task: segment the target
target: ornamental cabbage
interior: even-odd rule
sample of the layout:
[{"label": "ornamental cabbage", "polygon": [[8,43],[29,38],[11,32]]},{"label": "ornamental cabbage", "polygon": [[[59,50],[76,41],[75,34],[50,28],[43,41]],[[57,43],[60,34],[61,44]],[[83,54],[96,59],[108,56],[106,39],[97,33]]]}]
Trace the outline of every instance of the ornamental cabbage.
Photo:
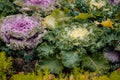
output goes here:
[{"label": "ornamental cabbage", "polygon": [[120,0],[110,0],[110,3],[113,4],[120,4]]},{"label": "ornamental cabbage", "polygon": [[42,35],[43,37],[44,31],[44,30],[42,26],[41,27],[41,23],[40,20],[34,17],[31,17],[23,15],[10,15],[12,16],[8,16],[1,21],[0,26],[0,36],[1,38],[7,45],[9,47],[12,49],[30,49],[34,47],[39,43],[40,43],[41,39]]},{"label": "ornamental cabbage", "polygon": [[46,11],[44,12],[49,11],[50,11],[55,8],[55,4],[56,5],[58,1],[56,0],[16,0],[14,3],[22,7],[23,10],[35,10]]},{"label": "ornamental cabbage", "polygon": [[114,62],[118,62],[120,57],[119,51],[106,51],[105,50],[104,55],[109,61]]},{"label": "ornamental cabbage", "polygon": [[[63,67],[67,68],[71,68],[78,67],[78,66],[83,68],[93,70],[91,71],[100,70],[107,70],[106,64],[108,64],[107,58],[106,60],[103,55],[104,54],[98,53],[98,51],[102,51],[103,47],[108,43],[108,39],[111,42],[108,38],[107,36],[110,36],[110,34],[106,36],[105,34],[108,33],[103,29],[106,29],[107,28],[101,27],[101,28],[92,23],[82,23],[82,24],[78,22],[74,22],[71,20],[72,22],[64,23],[59,25],[55,28],[48,32],[43,38],[43,42],[39,45],[38,44],[37,50],[39,54],[37,55],[41,58],[39,61],[39,67],[43,69],[46,67],[49,68],[52,73],[59,73]],[[58,68],[54,68],[55,65]],[[92,67],[90,66],[93,65]],[[92,55],[94,56],[91,56]]]}]

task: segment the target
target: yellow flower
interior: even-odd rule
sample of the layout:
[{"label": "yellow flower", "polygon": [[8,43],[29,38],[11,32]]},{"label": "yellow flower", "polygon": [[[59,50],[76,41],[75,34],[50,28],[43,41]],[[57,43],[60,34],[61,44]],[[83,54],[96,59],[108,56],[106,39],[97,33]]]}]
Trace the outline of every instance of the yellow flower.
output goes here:
[{"label": "yellow flower", "polygon": [[114,28],[113,25],[113,21],[112,23],[110,19],[107,19],[107,21],[102,21],[101,25],[105,27],[109,27],[113,29]]}]

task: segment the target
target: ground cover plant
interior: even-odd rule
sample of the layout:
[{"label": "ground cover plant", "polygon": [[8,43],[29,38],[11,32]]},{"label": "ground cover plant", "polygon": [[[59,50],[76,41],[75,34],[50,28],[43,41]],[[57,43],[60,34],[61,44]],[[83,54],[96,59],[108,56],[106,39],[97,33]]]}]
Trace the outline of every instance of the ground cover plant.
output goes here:
[{"label": "ground cover plant", "polygon": [[0,57],[0,80],[119,80],[120,72],[119,67],[120,69],[120,10],[120,0],[1,0],[0,3],[0,52],[1,50]]}]

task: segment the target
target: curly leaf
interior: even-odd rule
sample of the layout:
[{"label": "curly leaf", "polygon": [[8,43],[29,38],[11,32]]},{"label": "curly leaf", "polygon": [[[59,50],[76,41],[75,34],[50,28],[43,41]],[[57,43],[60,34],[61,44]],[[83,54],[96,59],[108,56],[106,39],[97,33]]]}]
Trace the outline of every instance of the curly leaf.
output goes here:
[{"label": "curly leaf", "polygon": [[63,67],[61,63],[58,59],[51,57],[53,58],[46,59],[41,61],[40,64],[40,68],[43,69],[48,68],[49,69],[51,73],[57,73],[57,74],[61,72],[63,68]]},{"label": "curly leaf", "polygon": [[17,12],[17,10],[16,6],[12,3],[14,1],[12,0],[0,0],[0,17],[8,15],[13,14]]},{"label": "curly leaf", "polygon": [[80,59],[79,55],[77,51],[62,51],[61,53],[62,57],[62,61],[63,65],[69,68],[73,68],[74,67],[79,66]]},{"label": "curly leaf", "polygon": [[84,57],[83,61],[82,62],[82,67],[86,69],[90,69],[92,71],[97,71],[101,73],[107,71],[109,68],[108,64],[109,65],[107,60],[104,58],[102,54],[98,53],[99,54],[93,54],[92,56],[88,56]]},{"label": "curly leaf", "polygon": [[37,50],[40,54],[38,55],[43,56],[48,56],[52,54],[54,54],[54,48],[55,50],[54,46],[46,44],[47,43],[43,43],[42,45],[37,48]]},{"label": "curly leaf", "polygon": [[88,13],[80,13],[79,15],[75,16],[75,19],[87,19],[91,17],[92,17],[92,15]]}]

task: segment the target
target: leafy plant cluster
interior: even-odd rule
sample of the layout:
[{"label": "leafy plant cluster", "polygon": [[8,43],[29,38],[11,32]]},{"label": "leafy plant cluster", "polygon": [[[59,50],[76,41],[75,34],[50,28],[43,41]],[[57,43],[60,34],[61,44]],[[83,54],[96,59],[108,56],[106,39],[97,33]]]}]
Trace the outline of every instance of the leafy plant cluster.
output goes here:
[{"label": "leafy plant cluster", "polygon": [[[40,58],[39,62],[40,64],[40,68],[43,68],[48,67],[52,73],[58,73],[62,71],[63,69],[68,68],[70,69],[75,67],[78,66],[88,70],[94,71],[97,70],[101,72],[107,70],[109,70],[109,63],[105,58],[103,52],[104,54],[104,50],[109,49],[114,50],[117,45],[118,47],[118,45],[117,41],[120,40],[120,35],[119,17],[117,20],[115,17],[115,13],[119,15],[119,11],[118,10],[111,11],[116,7],[117,10],[119,7],[120,6],[111,6],[108,0],[104,1],[106,2],[106,5],[102,6],[94,5],[90,2],[88,1],[65,0],[61,5],[62,5],[62,9],[58,9],[53,11],[50,15],[46,16],[43,23],[48,25],[44,26],[48,29],[48,33],[43,37],[43,41],[39,46],[38,44],[37,50],[39,54],[38,54]],[[107,19],[108,18],[112,18],[114,22],[114,24],[113,25],[112,21],[103,21]],[[80,14],[75,14],[74,12],[74,16],[71,12],[73,12],[72,10],[76,11],[76,7],[77,9],[77,13],[79,13]],[[81,29],[82,28],[83,32],[79,33],[77,30]],[[94,21],[99,21],[102,23],[99,23],[99,22],[95,24],[93,21],[94,18]],[[108,13],[104,11],[104,9],[109,9]],[[87,34],[86,30],[88,31],[88,35],[86,37],[85,35]],[[108,16],[107,16],[110,12],[112,14]],[[80,40],[81,36],[83,37],[82,40],[81,38]],[[81,6],[78,5],[81,4]],[[92,7],[89,6],[93,5],[92,6]],[[111,27],[115,26],[114,27],[114,28]],[[57,68],[55,67],[56,65],[57,67]],[[83,30],[86,29],[85,31]],[[85,34],[83,33],[86,32]],[[81,34],[82,34],[84,35],[80,35]],[[83,8],[84,6],[84,10]],[[86,8],[86,12],[85,10]]]},{"label": "leafy plant cluster", "polygon": [[37,76],[34,72],[32,73],[25,74],[23,73],[16,74],[11,77],[11,80],[24,80],[22,79],[31,80],[119,80],[120,76],[119,77],[120,73],[119,71],[115,71],[108,75],[98,75],[97,72],[92,72],[90,73],[86,71],[81,70],[77,68],[76,68],[71,72],[73,73],[71,73],[67,75],[66,75],[63,73],[61,73],[57,76],[54,75],[49,73],[49,71],[47,69],[43,71],[39,70],[37,72]]},{"label": "leafy plant cluster", "polygon": [[17,11],[17,6],[14,4],[13,3],[14,0],[0,0],[0,17],[1,17],[14,14],[17,13],[19,13],[18,9]]},{"label": "leafy plant cluster", "polygon": [[[68,8],[70,11],[69,10],[70,15],[75,16],[82,13],[87,13],[88,14],[87,17],[89,16],[90,19],[94,18],[92,19],[96,20],[96,19],[100,21],[101,20],[103,20],[109,17],[110,18],[115,18],[116,15],[118,19],[118,16],[115,14],[119,14],[119,12],[120,8],[119,3],[116,5],[113,4],[113,6],[110,2],[110,0],[65,0],[67,1],[60,0],[62,6],[61,6],[64,10],[64,8]],[[95,2],[100,2],[98,3]]]},{"label": "leafy plant cluster", "polygon": [[[57,72],[61,71],[62,67],[72,68],[78,66],[82,66],[80,67],[86,68],[86,67],[94,71],[94,70],[98,70],[97,69],[102,71],[102,69],[109,68],[106,66],[105,68],[105,64],[109,65],[108,64],[108,63],[102,54],[105,48],[115,47],[116,46],[112,44],[116,41],[119,40],[120,31],[119,30],[118,31],[119,27],[116,27],[114,30],[106,28],[102,28],[91,23],[82,23],[82,24],[78,22],[77,23],[72,21],[73,22],[69,22],[71,23],[61,25],[51,31],[50,31],[44,36],[43,41],[39,46],[38,44],[37,51],[39,52],[40,62],[40,67],[42,67],[42,68],[46,66],[50,68],[52,72]],[[72,36],[68,35],[73,33],[71,32],[80,28],[80,29],[82,28],[88,30],[89,35],[87,37],[83,37],[83,39],[81,39],[78,37],[75,39],[70,37]],[[82,33],[83,35],[85,34],[83,33]],[[57,66],[57,68],[54,67]],[[77,34],[72,34],[75,35]]]},{"label": "leafy plant cluster", "polygon": [[5,52],[0,52],[0,79],[3,80],[7,80],[9,74],[10,76],[12,72],[12,57],[6,57],[6,56]]},{"label": "leafy plant cluster", "polygon": [[[25,62],[29,63],[35,60],[38,62],[37,69],[38,71],[32,73],[24,74],[24,72],[19,72],[21,73],[12,75],[11,80],[85,80],[89,79],[94,80],[119,80],[119,70],[114,72],[111,74],[100,76],[102,74],[110,72],[110,70],[114,70],[120,67],[120,66],[115,67],[116,64],[120,62],[117,62],[113,63],[109,61],[105,58],[104,54],[106,50],[110,50],[115,51],[117,46],[118,53],[119,53],[120,39],[120,8],[119,4],[112,4],[107,0],[59,0],[59,6],[58,4],[56,5],[54,10],[49,10],[51,11],[44,15],[45,11],[43,13],[38,11],[34,10],[34,7],[29,7],[33,9],[32,11],[22,11],[22,7],[27,10],[29,8],[26,8],[24,3],[24,6],[18,6],[13,2],[16,0],[0,0],[0,18],[4,17],[9,15],[20,14],[28,16],[36,16],[40,18],[41,20],[41,24],[45,29],[46,33],[47,34],[42,37],[42,42],[34,48],[33,49],[17,50],[13,50],[7,47],[4,42],[0,40],[0,51],[4,51],[8,54],[5,55],[10,56],[14,57],[12,58],[17,58]],[[4,80],[6,80],[9,74],[10,74],[10,70],[12,65],[10,57],[8,58],[5,57],[4,52],[1,52],[0,55],[0,78]],[[72,70],[76,67],[80,67],[83,71],[78,69]],[[114,69],[110,68],[111,63],[115,65],[113,65]],[[94,73],[90,73],[83,70],[91,71]],[[55,76],[51,73],[60,74],[56,76]],[[69,74],[65,74],[69,72],[71,73]],[[73,72],[70,71],[73,70]],[[24,0],[19,0],[22,1]],[[91,2],[94,1],[96,2]],[[114,58],[116,57],[111,57]],[[45,69],[47,68],[48,70]],[[41,71],[44,70],[46,71]]]},{"label": "leafy plant cluster", "polygon": [[[0,79],[5,80],[24,80],[22,79],[31,80],[82,80],[89,79],[94,80],[92,79],[97,80],[102,80],[100,79],[107,80],[119,80],[120,76],[119,77],[120,73],[119,69],[109,74],[105,75],[101,75],[97,72],[89,72],[82,70],[78,68],[74,68],[71,72],[71,73],[67,75],[67,74],[63,72],[58,74],[59,75],[54,76],[56,75],[50,73],[50,72],[47,68],[43,70],[38,70],[36,67],[36,72],[29,73],[25,74],[24,72],[21,72],[17,74],[13,74],[13,71],[11,74],[12,64],[12,60],[11,62],[12,58],[10,57],[5,57],[5,52],[1,52],[0,55],[0,64],[1,62],[0,69]],[[8,74],[9,75],[11,75],[11,77],[9,77],[11,79],[8,79]]]}]

